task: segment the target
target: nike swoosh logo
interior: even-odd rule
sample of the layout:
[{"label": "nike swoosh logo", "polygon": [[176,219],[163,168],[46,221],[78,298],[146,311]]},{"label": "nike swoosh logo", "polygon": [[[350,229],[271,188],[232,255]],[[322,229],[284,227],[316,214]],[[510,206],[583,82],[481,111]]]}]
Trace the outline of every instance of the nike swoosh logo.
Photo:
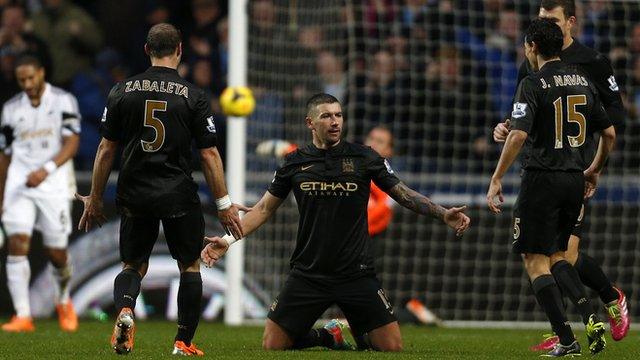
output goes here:
[{"label": "nike swoosh logo", "polygon": [[302,166],[301,168],[302,172],[303,171],[308,169],[314,166],[314,164],[310,165],[305,167],[306,166]]}]

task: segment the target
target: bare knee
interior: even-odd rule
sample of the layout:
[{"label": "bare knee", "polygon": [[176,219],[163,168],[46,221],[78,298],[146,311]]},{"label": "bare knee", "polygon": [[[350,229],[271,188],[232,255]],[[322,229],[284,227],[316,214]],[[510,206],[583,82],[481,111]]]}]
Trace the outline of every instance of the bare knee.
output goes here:
[{"label": "bare knee", "polygon": [[50,248],[46,248],[46,252],[48,257],[51,262],[56,268],[60,268],[65,266],[66,265],[68,260],[68,256],[67,249]]},{"label": "bare knee", "polygon": [[544,255],[538,254],[524,254],[523,259],[525,268],[530,279],[533,280],[542,275],[550,274],[550,257]]},{"label": "bare knee", "polygon": [[375,346],[376,350],[384,352],[399,352],[403,350],[403,345],[402,340],[399,336],[398,338],[392,339],[390,338],[380,343]]},{"label": "bare knee", "polygon": [[199,259],[198,259],[193,262],[189,264],[186,264],[179,262],[178,263],[179,270],[181,273],[186,272],[200,272],[200,263]]},{"label": "bare knee", "polygon": [[31,239],[29,235],[25,234],[14,234],[9,237],[8,250],[8,255],[19,256],[24,256],[28,255],[30,247],[30,241]]},{"label": "bare knee", "polygon": [[263,336],[262,347],[265,350],[284,350],[292,348],[293,344],[292,340],[282,327],[281,327],[273,321],[269,319],[267,319]]},{"label": "bare knee", "polygon": [[371,345],[374,350],[386,352],[398,352],[403,350],[403,345],[399,326],[396,321],[373,330],[368,333],[368,335]]},{"label": "bare knee", "polygon": [[267,350],[271,351],[278,350],[285,350],[291,348],[291,344],[285,340],[276,336],[272,334],[265,333],[262,342],[262,346],[263,350]]}]

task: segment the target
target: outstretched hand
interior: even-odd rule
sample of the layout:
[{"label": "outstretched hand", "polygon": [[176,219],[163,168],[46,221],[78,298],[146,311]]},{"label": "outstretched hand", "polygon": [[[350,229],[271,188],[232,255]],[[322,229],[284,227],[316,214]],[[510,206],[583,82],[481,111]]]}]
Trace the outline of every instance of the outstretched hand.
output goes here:
[{"label": "outstretched hand", "polygon": [[466,205],[459,207],[453,207],[446,210],[444,214],[444,222],[450,227],[456,231],[456,235],[461,236],[469,228],[470,224],[470,218],[463,212],[467,209]]},{"label": "outstretched hand", "polygon": [[220,221],[227,235],[233,235],[235,239],[241,239],[244,235],[239,215],[239,211],[250,212],[252,208],[237,204],[233,203],[232,206],[224,210],[218,210],[218,216]]},{"label": "outstretched hand", "polygon": [[216,236],[211,238],[205,237],[204,239],[209,242],[204,248],[201,252],[201,259],[204,264],[208,267],[212,267],[221,257],[225,255],[228,250],[229,245],[225,239]]},{"label": "outstretched hand", "polygon": [[78,226],[78,230],[83,230],[87,232],[91,229],[94,223],[101,227],[105,223],[107,219],[103,212],[103,204],[102,200],[92,198],[90,195],[86,196],[83,196],[75,192],[75,198],[83,203],[84,208],[83,213],[79,222]]}]

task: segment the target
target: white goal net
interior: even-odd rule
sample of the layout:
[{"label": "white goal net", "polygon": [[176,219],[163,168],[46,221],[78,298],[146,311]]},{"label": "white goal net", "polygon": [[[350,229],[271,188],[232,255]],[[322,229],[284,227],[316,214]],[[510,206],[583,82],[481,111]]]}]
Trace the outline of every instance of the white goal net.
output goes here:
[{"label": "white goal net", "polygon": [[[254,199],[265,191],[279,160],[256,155],[255,146],[266,139],[285,139],[299,144],[311,140],[304,124],[304,101],[314,93],[329,92],[343,101],[348,141],[362,142],[369,128],[384,124],[394,133],[395,155],[390,162],[403,181],[443,205],[468,204],[473,228],[460,239],[438,222],[397,207],[388,230],[374,240],[380,253],[377,265],[378,274],[396,307],[413,298],[418,298],[445,320],[542,321],[545,316],[535,303],[519,257],[511,253],[510,211],[520,182],[515,168],[506,181],[507,207],[499,217],[488,213],[484,201],[489,179],[501,148],[490,139],[491,128],[510,111],[518,65],[522,62],[522,34],[529,21],[537,15],[537,1],[460,0],[377,0],[363,1],[257,0],[249,2],[249,83],[258,97],[256,112],[248,119],[247,187]],[[602,263],[605,273],[628,294],[632,317],[640,321],[640,175],[640,7],[636,1],[584,1],[578,9],[578,39],[610,57],[629,113],[623,128],[619,129],[618,143],[599,190],[587,211],[583,249]],[[291,195],[271,220],[246,242],[245,275],[274,298],[285,281],[295,240],[298,216],[295,201]]]}]

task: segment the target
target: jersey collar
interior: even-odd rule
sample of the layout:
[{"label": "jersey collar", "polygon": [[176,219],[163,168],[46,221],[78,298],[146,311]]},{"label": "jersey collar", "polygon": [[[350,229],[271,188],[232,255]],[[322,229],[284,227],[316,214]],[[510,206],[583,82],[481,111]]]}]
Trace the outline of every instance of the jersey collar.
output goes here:
[{"label": "jersey collar", "polygon": [[321,156],[337,154],[342,154],[346,142],[343,138],[337,145],[325,150],[326,149],[320,149],[316,147],[313,143],[308,144],[304,150],[311,155]]},{"label": "jersey collar", "polygon": [[176,73],[177,75],[177,70],[172,68],[161,66],[150,66],[146,71],[146,72],[151,73]]}]

